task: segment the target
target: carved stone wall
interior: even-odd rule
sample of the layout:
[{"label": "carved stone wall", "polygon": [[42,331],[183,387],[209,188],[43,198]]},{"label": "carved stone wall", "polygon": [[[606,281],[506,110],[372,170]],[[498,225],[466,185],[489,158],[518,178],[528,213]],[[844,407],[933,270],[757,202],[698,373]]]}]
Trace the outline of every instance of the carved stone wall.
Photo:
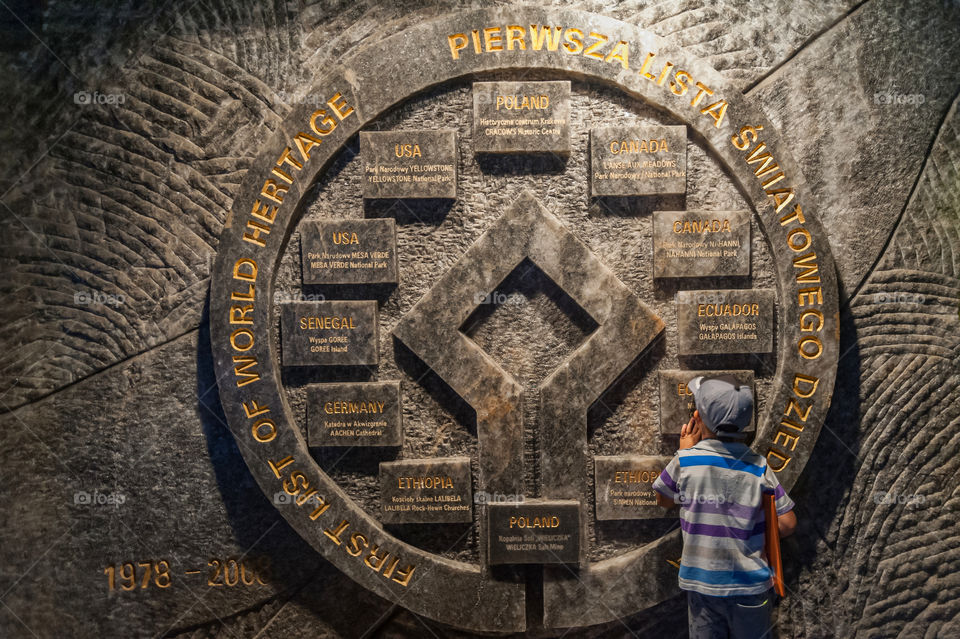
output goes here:
[{"label": "carved stone wall", "polygon": [[[36,8],[10,3],[17,18],[4,21],[5,153],[0,161],[3,288],[0,408],[5,413],[0,491],[0,629],[8,636],[453,636],[469,635],[426,619],[363,589],[319,556],[287,523],[252,478],[220,404],[210,345],[208,286],[218,239],[247,170],[292,108],[314,99],[307,87],[348,54],[419,23],[464,8],[461,3],[170,2],[136,8],[108,2],[94,12],[85,3],[50,1]],[[804,173],[832,247],[841,286],[841,358],[831,411],[803,474],[791,492],[798,504],[799,531],[785,546],[788,595],[777,619],[781,637],[953,636],[960,632],[959,461],[960,138],[960,7],[955,2],[870,0],[859,3],[555,3],[635,24],[715,68],[775,125]],[[355,137],[304,200],[303,220],[371,216],[397,217],[402,288],[382,300],[383,323],[392,328],[527,187],[660,317],[673,317],[673,294],[653,286],[650,267],[628,249],[651,243],[633,214],[588,199],[587,130],[596,123],[671,123],[662,113],[609,87],[574,78],[571,107],[573,154],[563,167],[507,160],[482,167],[469,153],[471,90],[465,79],[421,93],[377,119],[376,128],[452,128],[459,132],[463,197],[437,217],[414,205],[364,211]],[[498,290],[511,301],[472,315],[468,335],[527,389],[536,388],[594,327],[538,267],[511,276]],[[405,457],[477,456],[471,410],[422,360],[384,336],[384,379],[404,379]],[[656,376],[625,377],[587,414],[591,454],[619,454],[657,438]],[[746,209],[746,200],[700,139],[690,138],[687,208]],[[570,632],[568,636],[685,636],[685,602],[676,597],[634,617]],[[375,457],[359,455],[342,460],[325,452],[318,461],[365,511],[378,512]],[[455,560],[477,561],[480,542],[468,527],[407,531],[405,541]],[[594,561],[631,546],[634,528],[588,529]],[[774,287],[771,249],[753,221],[753,287]],[[299,257],[296,233],[279,264],[276,294],[298,294]],[[109,591],[107,567],[146,561],[153,576]],[[302,417],[308,374],[284,373],[290,408]],[[530,483],[539,481],[539,439],[531,428],[522,448]],[[241,557],[253,583],[229,585],[226,564]],[[676,336],[669,320],[662,361],[674,359]],[[159,561],[176,567],[175,584],[164,588]],[[532,399],[522,408],[526,424],[536,425],[539,410]],[[762,401],[772,378],[760,370],[756,381]],[[644,533],[655,539],[668,527],[654,521]],[[532,70],[524,80],[556,79],[554,74]],[[644,453],[671,454],[667,445]]]}]

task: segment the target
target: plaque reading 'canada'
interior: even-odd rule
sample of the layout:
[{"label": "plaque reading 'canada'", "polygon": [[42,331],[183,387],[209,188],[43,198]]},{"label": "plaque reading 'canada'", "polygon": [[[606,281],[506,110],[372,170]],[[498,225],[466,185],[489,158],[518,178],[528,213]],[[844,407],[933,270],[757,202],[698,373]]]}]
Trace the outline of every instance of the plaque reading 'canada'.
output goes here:
[{"label": "plaque reading 'canada'", "polygon": [[678,333],[678,355],[698,355],[768,353],[773,349],[773,328],[774,292],[769,289],[728,289],[722,290],[682,291],[676,294]]},{"label": "plaque reading 'canada'", "polygon": [[653,258],[654,278],[749,276],[751,247],[750,214],[746,211],[707,212],[703,211],[671,212],[661,211],[653,213]]},{"label": "plaque reading 'canada'", "polygon": [[430,199],[455,199],[457,188],[457,170],[456,131],[445,130],[424,130],[369,132],[360,132],[360,151],[363,167],[363,197],[369,199],[386,198],[409,199],[417,198]]},{"label": "plaque reading 'canada'", "polygon": [[301,251],[303,284],[378,284],[398,282],[395,221],[391,219],[350,219],[345,220],[304,223],[301,235]]},{"label": "plaque reading 'canada'", "polygon": [[596,520],[646,519],[668,517],[673,515],[657,505],[655,493],[651,485],[672,457],[665,456],[619,455],[617,456],[598,456],[594,458],[595,466]]},{"label": "plaque reading 'canada'", "polygon": [[672,126],[609,127],[592,129],[590,133],[591,167],[591,192],[592,196],[626,196],[681,195],[686,194],[686,126]]},{"label": "plaque reading 'canada'", "polygon": [[[660,422],[660,434],[665,437],[679,437],[682,426],[688,422],[696,409],[693,394],[686,384],[696,376],[712,377],[722,375],[729,375],[738,383],[754,388],[754,371],[745,370],[660,370],[659,375]],[[746,430],[751,433],[755,428],[753,414]]]},{"label": "plaque reading 'canada'", "polygon": [[530,153],[568,155],[570,151],[569,119],[571,86],[569,81],[548,81],[544,82],[478,82],[473,84],[474,112],[473,134],[474,152],[480,154],[517,154]]},{"label": "plaque reading 'canada'", "polygon": [[368,383],[336,383],[311,385],[307,387],[307,420],[308,442],[311,447],[330,446],[393,447],[402,446],[402,424],[399,382],[372,382]]},{"label": "plaque reading 'canada'", "polygon": [[492,503],[487,506],[488,518],[488,563],[492,565],[507,564],[575,564],[579,562],[581,538],[580,502],[571,500],[528,500],[518,504]]},{"label": "plaque reading 'canada'", "polygon": [[340,300],[319,302],[298,302],[281,304],[281,340],[282,362],[283,366],[342,365],[364,365],[377,364],[379,360],[378,310],[376,301],[358,301]]},{"label": "plaque reading 'canada'", "polygon": [[380,462],[381,517],[382,523],[472,523],[472,497],[470,461],[468,457],[442,458]]}]

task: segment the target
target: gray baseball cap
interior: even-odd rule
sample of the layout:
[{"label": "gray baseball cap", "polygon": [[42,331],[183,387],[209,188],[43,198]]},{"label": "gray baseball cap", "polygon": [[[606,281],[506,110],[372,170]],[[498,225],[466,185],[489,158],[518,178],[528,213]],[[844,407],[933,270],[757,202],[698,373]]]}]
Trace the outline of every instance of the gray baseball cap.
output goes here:
[{"label": "gray baseball cap", "polygon": [[730,374],[706,378],[702,376],[694,377],[687,385],[693,394],[697,409],[702,420],[709,430],[720,435],[734,436],[741,435],[751,420],[754,405],[753,394],[750,386],[739,384]]}]

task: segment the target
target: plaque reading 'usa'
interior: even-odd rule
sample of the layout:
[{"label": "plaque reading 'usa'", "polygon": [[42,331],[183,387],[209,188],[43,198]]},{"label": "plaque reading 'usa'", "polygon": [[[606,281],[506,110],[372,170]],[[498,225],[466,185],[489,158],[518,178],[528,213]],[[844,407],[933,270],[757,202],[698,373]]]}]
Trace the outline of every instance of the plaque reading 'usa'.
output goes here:
[{"label": "plaque reading 'usa'", "polygon": [[370,199],[386,198],[403,199],[456,199],[457,186],[456,131],[444,129],[440,130],[423,130],[368,132],[360,132],[360,150],[363,166],[363,197]]},{"label": "plaque reading 'usa'", "polygon": [[354,219],[305,223],[301,234],[301,253],[303,284],[394,284],[398,282],[396,246],[396,225],[392,218],[380,219]]}]

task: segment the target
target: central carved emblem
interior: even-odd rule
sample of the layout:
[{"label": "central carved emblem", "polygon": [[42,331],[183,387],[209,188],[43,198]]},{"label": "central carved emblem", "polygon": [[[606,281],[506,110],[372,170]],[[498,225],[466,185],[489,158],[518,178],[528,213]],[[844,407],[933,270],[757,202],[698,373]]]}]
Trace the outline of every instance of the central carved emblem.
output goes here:
[{"label": "central carved emblem", "polygon": [[[586,501],[587,412],[590,406],[633,361],[664,331],[664,322],[527,190],[514,203],[465,253],[402,319],[392,333],[416,354],[476,411],[479,446],[479,489],[491,493],[514,495],[537,492],[544,498]],[[597,328],[540,384],[541,487],[523,487],[523,390],[520,384],[460,329],[477,306],[477,299],[495,290],[525,260],[531,261],[597,322]]]}]

